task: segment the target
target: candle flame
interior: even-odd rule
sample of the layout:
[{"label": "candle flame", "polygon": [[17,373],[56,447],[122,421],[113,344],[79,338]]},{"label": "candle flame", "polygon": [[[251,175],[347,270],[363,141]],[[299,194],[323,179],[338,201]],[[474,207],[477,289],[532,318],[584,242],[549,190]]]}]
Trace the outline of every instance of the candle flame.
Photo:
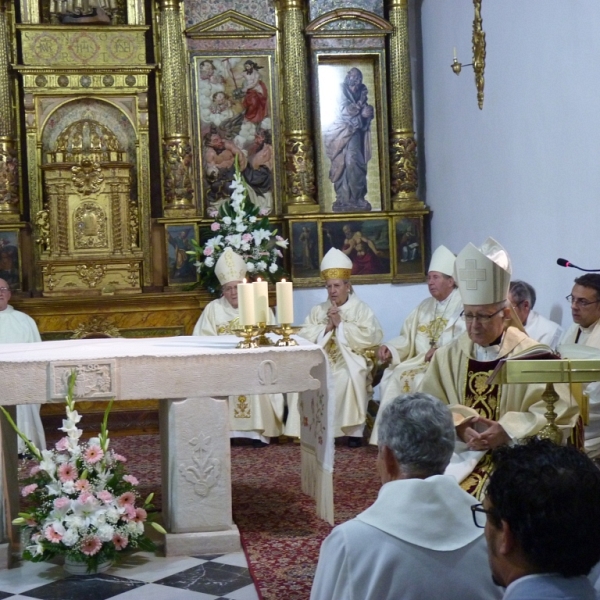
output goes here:
[{"label": "candle flame", "polygon": [[286,279],[284,278],[280,281],[285,282],[286,282]]},{"label": "candle flame", "polygon": [[245,284],[247,283],[247,279],[245,278],[244,277],[242,282]]}]

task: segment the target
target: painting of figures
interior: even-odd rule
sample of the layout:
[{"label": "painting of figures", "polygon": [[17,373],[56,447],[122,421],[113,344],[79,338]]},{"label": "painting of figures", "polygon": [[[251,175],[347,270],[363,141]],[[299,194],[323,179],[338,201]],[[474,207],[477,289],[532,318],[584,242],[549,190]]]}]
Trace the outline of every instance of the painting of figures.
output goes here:
[{"label": "painting of figures", "polygon": [[275,205],[275,160],[273,148],[273,105],[271,75],[271,56],[219,55],[217,56],[194,56],[194,69],[196,85],[197,121],[201,142],[202,197],[206,211],[210,214],[231,196],[230,184],[234,177],[236,160],[246,183],[250,200],[261,209],[272,211]]},{"label": "painting of figures", "polygon": [[19,230],[0,230],[0,278],[5,280],[10,286],[13,291],[21,289],[20,261],[18,240]]}]

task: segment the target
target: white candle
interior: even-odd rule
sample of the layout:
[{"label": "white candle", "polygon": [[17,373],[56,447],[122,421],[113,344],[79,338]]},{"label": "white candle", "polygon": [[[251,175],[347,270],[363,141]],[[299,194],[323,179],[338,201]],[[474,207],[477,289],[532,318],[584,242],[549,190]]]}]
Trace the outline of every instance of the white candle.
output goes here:
[{"label": "white candle", "polygon": [[453,50],[453,58],[456,59],[457,57],[456,47],[454,47]]},{"label": "white candle", "polygon": [[268,302],[268,283],[258,278],[257,281],[252,284],[254,289],[254,297],[256,317],[256,323],[269,323],[268,313],[269,309]]},{"label": "white candle", "polygon": [[238,305],[240,325],[243,326],[256,324],[254,297],[254,289],[252,283],[246,283],[245,278],[242,283],[238,284],[237,288],[238,290]]},{"label": "white candle", "polygon": [[293,284],[283,279],[282,281],[276,283],[276,291],[277,313],[279,324],[292,324],[294,320],[293,291]]}]

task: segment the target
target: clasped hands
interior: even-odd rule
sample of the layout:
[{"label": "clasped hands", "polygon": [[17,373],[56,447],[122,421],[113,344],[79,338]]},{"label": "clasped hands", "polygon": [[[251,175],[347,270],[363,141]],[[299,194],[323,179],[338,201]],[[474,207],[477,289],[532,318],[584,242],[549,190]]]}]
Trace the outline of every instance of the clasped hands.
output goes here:
[{"label": "clasped hands", "polygon": [[486,451],[508,443],[512,440],[502,426],[496,421],[479,416],[466,419],[461,424],[456,427],[457,436],[464,442],[465,442],[470,450]]},{"label": "clasped hands", "polygon": [[340,308],[332,300],[330,307],[327,312],[328,322],[325,331],[328,332],[338,327],[342,320],[340,312]]}]

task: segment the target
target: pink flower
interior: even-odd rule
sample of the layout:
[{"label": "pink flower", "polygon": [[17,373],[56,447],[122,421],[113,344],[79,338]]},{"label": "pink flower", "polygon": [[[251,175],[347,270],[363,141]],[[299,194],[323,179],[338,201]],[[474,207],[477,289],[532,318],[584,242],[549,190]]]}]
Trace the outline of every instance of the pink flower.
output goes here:
[{"label": "pink flower", "polygon": [[94,497],[92,493],[88,491],[83,491],[80,495],[78,499],[82,503],[88,502],[90,499],[94,500]]},{"label": "pink flower", "polygon": [[55,530],[53,525],[51,525],[45,529],[44,534],[46,538],[50,541],[54,543],[59,543],[62,539],[63,536]]},{"label": "pink flower", "polygon": [[135,495],[131,492],[125,492],[118,498],[117,502],[119,506],[132,505],[135,503]]},{"label": "pink flower", "polygon": [[70,504],[70,499],[65,497],[59,497],[54,500],[53,504],[55,508],[59,510],[68,507]]},{"label": "pink flower", "polygon": [[58,475],[61,482],[74,481],[78,474],[76,469],[73,464],[67,463],[63,463],[65,464],[60,465],[58,469]]},{"label": "pink flower", "polygon": [[210,256],[212,255],[214,251],[213,247],[209,246],[206,246],[203,251],[203,254],[206,256]]},{"label": "pink flower", "polygon": [[270,209],[266,208],[261,208],[259,212],[260,217],[261,216],[265,216],[269,214],[270,213]]},{"label": "pink flower", "polygon": [[133,520],[136,522],[143,522],[146,520],[147,516],[147,511],[142,508],[136,508],[135,511],[135,516]]},{"label": "pink flower", "polygon": [[252,240],[252,235],[248,233],[244,233],[242,236],[242,241],[244,242],[248,242]]},{"label": "pink flower", "polygon": [[104,454],[103,450],[98,445],[93,445],[88,448],[85,453],[85,461],[91,464],[94,464],[98,462],[103,458]]},{"label": "pink flower", "polygon": [[99,538],[94,536],[88,536],[82,540],[81,545],[81,551],[88,556],[92,556],[99,552],[102,546],[102,544]]},{"label": "pink flower", "polygon": [[111,493],[106,490],[104,490],[97,493],[97,497],[102,501],[107,504],[112,501],[113,497]]},{"label": "pink flower", "polygon": [[221,225],[219,223],[215,222],[211,224],[211,227],[210,227],[212,231],[218,231],[221,227]]},{"label": "pink flower", "polygon": [[113,458],[115,461],[122,462],[127,462],[127,459],[123,456],[117,453],[113,453]]},{"label": "pink flower", "polygon": [[[37,524],[36,520],[32,518],[27,518],[26,520],[26,524],[30,527],[35,527]],[[32,535],[32,539],[33,541],[33,537]]]},{"label": "pink flower", "polygon": [[128,543],[128,538],[121,535],[117,533],[116,532],[113,536],[112,540],[116,550],[121,550],[127,547]]},{"label": "pink flower", "polygon": [[30,470],[29,474],[31,475],[29,476],[34,476],[41,471],[41,467],[38,465],[34,465]]},{"label": "pink flower", "polygon": [[90,484],[88,480],[86,479],[81,479],[76,481],[75,485],[75,489],[80,492],[84,491],[88,491],[90,488]]},{"label": "pink flower", "polygon": [[25,497],[31,494],[38,488],[38,484],[31,484],[24,487],[21,492],[22,496]]},{"label": "pink flower", "polygon": [[123,480],[133,485],[138,485],[139,483],[138,479],[134,476],[130,475],[124,475],[123,478]]},{"label": "pink flower", "polygon": [[136,518],[136,511],[135,507],[131,504],[126,504],[123,506],[124,512],[122,516],[123,520],[128,521],[135,520]]},{"label": "pink flower", "polygon": [[55,445],[56,450],[59,451],[64,451],[68,449],[69,447],[68,437],[64,436],[66,437],[61,438]]}]

